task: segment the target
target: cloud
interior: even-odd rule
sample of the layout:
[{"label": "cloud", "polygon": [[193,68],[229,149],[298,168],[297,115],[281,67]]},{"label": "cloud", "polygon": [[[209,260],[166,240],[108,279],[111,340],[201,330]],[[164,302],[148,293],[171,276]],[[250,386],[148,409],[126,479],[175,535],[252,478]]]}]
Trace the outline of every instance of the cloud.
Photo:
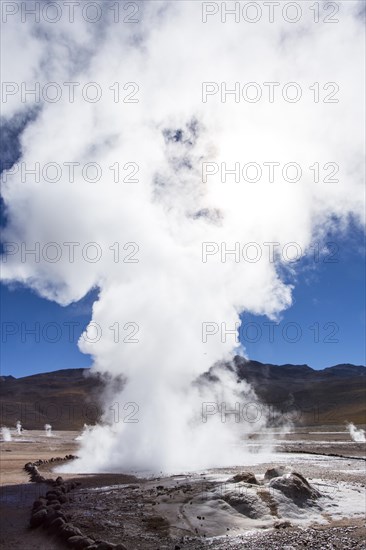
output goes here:
[{"label": "cloud", "polygon": [[[237,432],[216,421],[214,437],[208,424],[196,421],[201,398],[191,383],[217,361],[230,358],[237,347],[232,338],[215,337],[202,342],[202,322],[212,322],[234,328],[242,311],[274,317],[291,305],[292,286],[283,282],[281,263],[291,266],[285,257],[270,262],[267,243],[278,243],[280,251],[294,241],[303,252],[333,223],[346,227],[350,216],[364,224],[362,149],[363,145],[363,33],[358,2],[343,2],[338,24],[314,23],[313,12],[304,9],[301,21],[292,25],[279,16],[274,23],[223,22],[216,16],[202,24],[201,2],[149,2],[139,4],[139,24],[114,23],[109,13],[96,26],[77,17],[74,23],[12,22],[4,27],[4,45],[13,55],[13,62],[5,66],[4,81],[40,85],[41,93],[55,91],[46,84],[54,81],[63,91],[60,101],[21,102],[19,94],[11,95],[3,113],[9,123],[20,114],[40,106],[36,119],[30,120],[20,136],[21,163],[7,174],[2,188],[9,221],[3,239],[13,246],[2,271],[4,280],[24,282],[45,297],[64,305],[79,300],[95,287],[101,288],[91,321],[101,328],[102,337],[96,342],[80,339],[80,350],[93,355],[95,371],[128,377],[127,386],[105,405],[137,403],[140,411],[139,423],[128,425],[123,421],[106,428],[97,428],[83,439],[83,455],[93,468],[104,469],[108,464],[175,467],[184,458],[204,467],[217,451],[217,463],[226,462],[220,450],[236,440]],[[303,175],[299,182],[284,181],[282,171],[287,162],[299,164]],[[259,182],[243,181],[243,166],[256,162],[263,172]],[[223,162],[229,169],[240,163],[240,182],[221,182]],[[255,263],[242,256],[247,243],[258,243],[260,255]],[[220,252],[231,249],[240,243],[240,260],[222,262]],[[202,262],[202,243],[217,243],[220,251]],[[202,102],[203,82],[215,83],[219,91]],[[275,182],[269,182],[265,163],[281,163]],[[222,103],[220,91],[234,89],[239,82],[239,103],[232,94]],[[203,162],[221,168],[203,182]],[[91,182],[96,172],[82,170],[90,163],[97,163],[101,171],[99,181]],[[101,432],[106,435],[103,454],[95,458]],[[31,176],[21,172],[34,167],[39,163],[39,182]],[[258,90],[263,96],[256,104],[244,97]],[[68,82],[77,82],[74,102],[70,102]],[[323,181],[338,165],[338,182]],[[301,89],[299,102],[287,101],[284,97]],[[238,399],[232,382],[226,381],[231,401]],[[268,82],[276,82],[274,101],[270,103]],[[198,445],[195,457],[191,448],[202,436],[206,448]],[[103,96],[95,103],[85,99],[101,91]],[[13,38],[20,26],[23,32],[21,45]],[[137,342],[125,342],[137,326]],[[70,183],[70,163],[75,163],[74,181]],[[321,182],[314,181],[315,172],[318,162]],[[338,103],[323,102],[332,93]],[[118,162],[122,181],[115,183]],[[242,430],[249,433],[253,428],[246,423]],[[25,255],[27,249],[34,248],[37,253]],[[60,181],[49,182],[55,173]],[[210,401],[218,399],[215,389]]]}]

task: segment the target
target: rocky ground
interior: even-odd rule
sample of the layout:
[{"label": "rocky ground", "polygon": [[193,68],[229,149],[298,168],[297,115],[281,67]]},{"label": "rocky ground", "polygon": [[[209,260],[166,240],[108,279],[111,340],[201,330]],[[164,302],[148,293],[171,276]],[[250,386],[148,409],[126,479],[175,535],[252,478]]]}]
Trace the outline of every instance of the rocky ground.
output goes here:
[{"label": "rocky ground", "polygon": [[[213,470],[178,476],[154,477],[141,479],[132,475],[108,474],[74,476],[62,473],[66,485],[74,482],[62,504],[51,495],[41,507],[53,506],[62,516],[85,536],[100,542],[91,544],[91,549],[105,550],[121,543],[128,550],[181,550],[274,549],[289,550],[301,548],[318,549],[366,549],[365,506],[365,445],[350,442],[345,435],[309,434],[307,431],[282,438],[277,447],[280,452],[275,457],[275,462],[253,462],[250,466]],[[49,462],[49,458],[77,452],[76,434],[68,432],[53,438],[44,438],[40,432],[33,441],[25,435],[22,441],[4,442],[0,444],[2,470],[0,508],[2,520],[0,544],[3,549],[23,549],[60,550],[67,547],[63,541],[42,527],[30,529],[29,522],[34,501],[53,489],[44,482],[29,483],[29,473],[23,470],[25,463],[38,461],[39,479],[55,479],[58,474],[54,472],[55,462]],[[276,465],[277,471],[269,473]]]}]

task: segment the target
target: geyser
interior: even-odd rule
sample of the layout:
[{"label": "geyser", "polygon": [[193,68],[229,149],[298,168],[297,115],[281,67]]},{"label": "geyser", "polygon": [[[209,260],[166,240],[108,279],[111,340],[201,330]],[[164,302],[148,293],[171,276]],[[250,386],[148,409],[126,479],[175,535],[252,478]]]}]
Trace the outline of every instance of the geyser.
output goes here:
[{"label": "geyser", "polygon": [[18,435],[22,435],[22,433],[23,429],[20,421],[18,420],[16,423],[16,430]]},{"label": "geyser", "polygon": [[46,423],[44,427],[45,431],[47,437],[52,437],[53,433],[52,435],[52,426],[50,424]]},{"label": "geyser", "polygon": [[5,427],[2,427],[1,430],[1,434],[4,442],[10,442],[12,439],[11,433],[9,428]]},{"label": "geyser", "polygon": [[[20,81],[33,88],[35,83],[75,83],[73,102],[65,92],[54,102],[14,92],[2,107],[6,123],[11,127],[15,116],[29,118],[20,138],[21,159],[6,173],[2,188],[9,223],[3,232],[7,257],[2,270],[4,281],[25,283],[44,297],[64,305],[76,302],[94,288],[100,289],[88,330],[80,337],[79,348],[93,357],[93,370],[110,380],[103,398],[104,413],[102,423],[83,435],[78,460],[69,467],[86,471],[186,469],[244,462],[247,436],[265,425],[266,418],[212,414],[204,422],[203,407],[247,410],[246,405],[258,401],[250,386],[237,383],[234,371],[219,365],[241,350],[236,338],[241,312],[266,315],[274,321],[291,304],[297,266],[290,254],[268,257],[264,250],[288,250],[289,244],[305,253],[317,241],[321,251],[328,231],[346,231],[349,220],[364,224],[363,193],[363,57],[363,29],[359,2],[344,2],[339,25],[314,24],[313,11],[303,9],[301,22],[275,21],[242,26],[216,17],[202,23],[201,2],[140,2],[139,24],[119,26],[108,16],[93,24],[80,17],[54,24],[27,18],[21,25],[22,41],[10,39],[18,31],[13,17],[5,27],[2,39],[13,53],[13,63],[3,66],[4,81]],[[296,81],[297,101],[276,94],[273,101],[266,96],[252,102],[220,97],[220,93],[203,101],[203,83],[237,83],[244,76],[246,82],[287,84]],[[271,181],[239,181],[226,170],[252,163],[260,166],[297,164],[300,178],[295,181],[291,170]],[[203,178],[203,163],[225,164],[226,172],[217,169],[210,179]],[[219,254],[201,257],[208,243],[216,250],[226,244],[226,257]],[[236,242],[249,253],[245,256],[227,253]],[[81,92],[93,81],[96,97]],[[204,382],[200,377],[215,364],[214,374]],[[214,334],[203,334],[203,326],[220,327]],[[28,169],[22,182],[19,163]],[[39,165],[40,178],[29,173]]]},{"label": "geyser", "polygon": [[365,430],[364,430],[360,428],[359,429],[352,423],[347,424],[347,428],[353,441],[362,443],[366,442],[366,439]]}]

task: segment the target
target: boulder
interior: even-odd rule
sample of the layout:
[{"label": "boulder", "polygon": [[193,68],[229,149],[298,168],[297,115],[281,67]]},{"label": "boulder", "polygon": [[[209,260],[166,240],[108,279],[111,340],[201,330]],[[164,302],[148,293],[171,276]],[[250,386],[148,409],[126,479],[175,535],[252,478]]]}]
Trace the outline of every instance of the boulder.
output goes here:
[{"label": "boulder", "polygon": [[95,543],[92,539],[82,536],[71,536],[67,541],[68,546],[69,546],[78,550],[79,549],[81,550],[89,547]]},{"label": "boulder", "polygon": [[53,508],[49,508],[48,510],[47,517],[45,521],[45,527],[48,528],[52,523],[55,519],[60,518],[65,522],[63,523],[67,523],[67,520],[63,513],[59,510],[54,510]]},{"label": "boulder", "polygon": [[39,527],[42,523],[43,524],[47,517],[47,510],[45,509],[40,509],[32,514],[30,521],[30,527],[33,528]]},{"label": "boulder", "polygon": [[60,531],[60,535],[64,540],[68,540],[70,538],[74,536],[81,536],[82,534],[80,530],[76,527],[70,523],[66,523],[61,527]]},{"label": "boulder", "polygon": [[320,493],[313,487],[307,481],[301,474],[294,472],[293,473],[284,475],[280,477],[276,477],[271,480],[269,484],[271,488],[279,490],[287,497],[299,504],[303,503],[308,500],[313,500],[319,497]]},{"label": "boulder", "polygon": [[34,501],[32,509],[35,511],[38,509],[47,507],[46,506],[46,502],[45,500],[40,498],[41,499],[37,499],[39,500]]},{"label": "boulder", "polygon": [[274,523],[274,528],[278,529],[287,528],[291,527],[293,525],[288,521],[278,521]]},{"label": "boulder", "polygon": [[243,482],[251,484],[258,484],[258,482],[254,474],[250,472],[244,472],[237,474],[231,479],[231,481],[236,483],[240,482]]},{"label": "boulder", "polygon": [[60,517],[56,517],[58,518],[53,519],[49,525],[49,530],[53,533],[57,533],[61,530],[62,526],[66,523],[64,519]]},{"label": "boulder", "polygon": [[268,481],[269,480],[274,478],[277,477],[283,476],[285,473],[285,467],[283,466],[276,466],[273,468],[269,469],[265,472],[264,479]]},{"label": "boulder", "polygon": [[115,550],[116,546],[114,543],[110,543],[106,541],[97,541],[97,550]]}]

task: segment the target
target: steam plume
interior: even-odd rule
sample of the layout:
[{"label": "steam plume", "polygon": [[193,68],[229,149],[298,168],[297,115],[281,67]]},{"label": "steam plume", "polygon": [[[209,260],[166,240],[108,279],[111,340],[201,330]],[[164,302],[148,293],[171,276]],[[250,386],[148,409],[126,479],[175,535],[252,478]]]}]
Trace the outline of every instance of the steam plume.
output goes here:
[{"label": "steam plume", "polygon": [[[96,342],[81,337],[78,347],[93,357],[93,371],[107,375],[112,381],[123,375],[125,387],[111,384],[106,395],[103,423],[85,435],[75,468],[98,471],[118,468],[165,469],[200,467],[243,461],[239,440],[266,423],[262,414],[256,422],[224,422],[221,412],[202,422],[202,403],[226,404],[227,410],[257,400],[250,387],[238,384],[230,371],[216,367],[216,384],[193,384],[214,363],[230,359],[238,349],[234,338],[211,338],[202,343],[202,322],[212,322],[233,329],[243,311],[275,318],[292,303],[292,283],[287,282],[295,266],[283,257],[271,262],[262,243],[296,243],[304,252],[330,228],[346,230],[349,218],[364,223],[362,158],[363,144],[363,37],[359,2],[342,2],[342,16],[339,25],[314,24],[312,11],[305,9],[301,23],[292,25],[280,18],[276,23],[222,24],[219,17],[202,24],[200,2],[143,2],[139,24],[121,28],[108,19],[92,26],[79,18],[72,24],[22,23],[22,41],[12,41],[18,27],[7,26],[3,46],[12,48],[13,62],[3,69],[5,81],[42,82],[99,82],[104,92],[101,100],[90,105],[79,93],[71,104],[65,95],[58,103],[43,103],[21,135],[21,161],[32,168],[36,163],[99,163],[103,170],[102,180],[91,185],[77,169],[73,184],[64,169],[60,182],[20,182],[19,174],[9,173],[2,188],[9,221],[4,240],[33,247],[35,243],[59,243],[63,256],[55,263],[28,256],[24,263],[19,253],[10,255],[2,270],[5,281],[20,281],[63,306],[82,298],[92,288],[99,287],[100,295],[93,308],[91,334],[98,326],[103,336]],[[219,96],[203,104],[201,96],[202,81],[226,82],[228,89],[238,81],[251,82],[299,82],[305,96],[296,104],[277,99],[275,103],[220,102]],[[304,177],[298,182],[221,183],[218,175],[203,183],[201,163],[274,162],[285,164],[293,160],[303,167]],[[221,262],[219,254],[202,263],[201,251],[203,242],[224,243],[232,249],[236,242],[260,244],[262,255],[257,261]],[[339,103],[311,102],[313,82],[337,82],[341,91]],[[114,103],[109,87],[117,81],[138,83],[138,104]],[[308,167],[316,163],[337,162],[342,173],[337,183],[315,182]],[[122,161],[139,164],[138,183],[115,183],[110,166]],[[97,243],[103,253],[98,262],[87,262],[78,249],[71,262],[64,243]],[[25,117],[31,108],[13,97],[5,106],[4,115],[10,126],[16,115]],[[124,244],[133,242],[139,246],[138,263],[122,262]],[[109,249],[120,242],[120,261]],[[132,329],[137,328],[136,342],[127,341]]]},{"label": "steam plume", "polygon": [[9,428],[5,427],[2,427],[1,430],[2,437],[4,442],[9,442],[13,439],[12,438]]},{"label": "steam plume", "polygon": [[361,429],[357,429],[355,425],[352,423],[347,424],[347,428],[353,441],[363,443],[361,442],[366,442],[365,430]]},{"label": "steam plume", "polygon": [[48,437],[52,437],[53,433],[52,435],[52,426],[49,424],[45,424],[44,428],[45,430],[46,436]]}]

